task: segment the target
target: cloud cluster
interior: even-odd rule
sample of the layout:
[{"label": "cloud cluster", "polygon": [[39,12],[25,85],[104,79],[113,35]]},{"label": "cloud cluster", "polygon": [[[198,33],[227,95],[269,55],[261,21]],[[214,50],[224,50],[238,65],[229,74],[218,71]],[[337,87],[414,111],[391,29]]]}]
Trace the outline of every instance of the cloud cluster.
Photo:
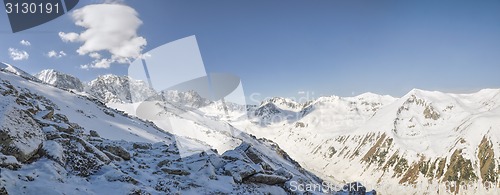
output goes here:
[{"label": "cloud cluster", "polygon": [[53,50],[52,50],[48,52],[47,55],[50,58],[59,58],[63,57],[67,55],[64,51],[61,51],[57,52]]},{"label": "cloud cluster", "polygon": [[27,46],[31,46],[31,43],[29,41],[25,40],[21,40],[20,43],[22,45]]},{"label": "cloud cluster", "polygon": [[[80,42],[83,44],[78,48],[77,53],[81,55],[87,55],[95,60],[91,63],[80,67],[85,68],[109,68],[111,63],[127,63],[136,58],[140,57],[142,51],[147,42],[145,38],[137,35],[137,30],[142,23],[138,17],[138,13],[132,8],[128,6],[120,4],[93,4],[74,11],[72,15],[75,25],[86,28],[82,33],[71,32],[67,33],[63,32],[58,33],[63,42]],[[109,52],[110,58],[104,58],[101,52]]]},{"label": "cloud cluster", "polygon": [[26,51],[13,48],[9,48],[8,50],[10,58],[15,61],[23,60],[27,60],[29,58],[29,54]]},{"label": "cloud cluster", "polygon": [[94,60],[92,64],[88,64],[82,65],[79,67],[82,69],[99,68],[105,68],[103,69],[109,68],[111,64],[113,61],[109,59],[105,59],[106,58],[102,59],[98,59]]},{"label": "cloud cluster", "polygon": [[75,42],[79,40],[79,34],[72,32],[69,33],[59,32],[59,37],[65,42]]}]

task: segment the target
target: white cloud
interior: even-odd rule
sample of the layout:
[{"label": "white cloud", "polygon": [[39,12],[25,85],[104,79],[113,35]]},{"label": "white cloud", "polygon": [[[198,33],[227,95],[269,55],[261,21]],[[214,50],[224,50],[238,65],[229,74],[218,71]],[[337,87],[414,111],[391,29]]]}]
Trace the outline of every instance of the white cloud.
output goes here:
[{"label": "white cloud", "polygon": [[59,58],[63,57],[67,55],[64,51],[61,51],[57,52],[53,50],[52,50],[48,52],[47,55],[50,58]]},{"label": "white cloud", "polygon": [[88,69],[92,68],[97,69],[105,69],[109,68],[113,60],[107,59],[96,59],[90,64],[81,65],[80,68],[83,69]]},{"label": "white cloud", "polygon": [[[72,32],[68,33],[60,32],[59,35],[64,42],[83,42],[77,51],[81,55],[87,55],[95,59],[87,68],[109,68],[111,63],[127,63],[136,58],[140,57],[143,49],[147,43],[146,39],[137,35],[137,30],[142,23],[138,17],[138,13],[132,8],[128,6],[120,4],[93,4],[74,11],[72,15],[75,24],[85,28],[84,32],[78,33]],[[108,52],[112,56],[108,59],[102,59],[102,54],[98,52]]]},{"label": "white cloud", "polygon": [[111,61],[108,59],[99,59],[101,60],[96,60],[92,67],[95,68],[109,68],[110,66]]},{"label": "white cloud", "polygon": [[25,51],[24,50],[20,50],[13,48],[9,48],[8,51],[11,59],[15,61],[23,60],[27,60],[29,58],[29,54]]},{"label": "white cloud", "polygon": [[72,32],[69,33],[59,32],[59,34],[58,34],[62,41],[63,40],[65,42],[75,42],[79,40],[79,34]]},{"label": "white cloud", "polygon": [[83,65],[80,65],[80,68],[86,70],[87,70],[91,67],[87,64]]},{"label": "white cloud", "polygon": [[25,40],[21,40],[20,43],[22,45],[27,46],[31,46],[31,43],[29,41]]},{"label": "white cloud", "polygon": [[95,52],[93,52],[89,54],[90,57],[96,59],[100,59],[102,57],[99,53]]}]

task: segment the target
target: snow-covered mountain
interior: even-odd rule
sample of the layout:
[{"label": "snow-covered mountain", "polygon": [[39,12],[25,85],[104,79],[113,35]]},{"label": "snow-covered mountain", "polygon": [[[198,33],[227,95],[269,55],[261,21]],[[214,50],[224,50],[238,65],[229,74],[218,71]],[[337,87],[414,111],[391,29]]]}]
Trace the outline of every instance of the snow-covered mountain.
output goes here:
[{"label": "snow-covered mountain", "polygon": [[[276,142],[304,167],[323,178],[338,182],[357,180],[367,185],[374,186],[379,192],[391,194],[405,192],[409,194],[430,194],[443,193],[447,190],[453,192],[491,194],[498,194],[500,166],[500,89],[485,89],[473,94],[454,94],[414,89],[401,98],[396,98],[368,93],[353,97],[321,97],[307,105],[301,110],[294,120],[275,120],[265,125],[249,121],[234,122],[233,125],[259,137],[265,137]],[[487,191],[484,184],[492,186],[498,186]],[[275,117],[292,118],[278,113]],[[258,114],[256,120],[262,120]]]},{"label": "snow-covered mountain", "polygon": [[[303,103],[297,103],[290,99],[277,97],[266,100],[256,107],[225,103],[230,112],[226,115],[221,101],[210,101],[191,91],[186,92],[174,91],[151,92],[150,97],[156,97],[151,105],[138,102],[131,103],[126,95],[120,95],[124,90],[117,85],[113,87],[97,87],[98,94],[108,94],[109,98],[100,97],[107,105],[137,117],[152,121],[158,127],[176,135],[191,139],[215,149],[221,153],[230,152],[236,147],[254,140],[249,134],[275,142],[303,167],[327,181],[338,184],[360,181],[370,189],[374,188],[383,193],[392,194],[440,194],[447,192],[464,193],[497,194],[500,187],[499,177],[500,173],[500,89],[486,89],[470,94],[454,94],[414,89],[401,98],[367,93],[352,97],[341,97],[335,96],[323,97]],[[108,85],[107,83],[124,83],[116,81],[116,76],[108,75],[99,85]],[[147,108],[149,115],[142,115],[136,111]],[[486,189],[485,185],[499,187]],[[141,87],[148,88],[143,81]],[[158,118],[168,118],[168,120],[158,120]]]},{"label": "snow-covered mountain", "polygon": [[262,124],[266,124],[283,121],[296,120],[298,115],[301,110],[305,105],[298,103],[291,99],[278,97],[267,99],[262,102],[259,107],[254,110],[251,116],[255,116],[261,120],[258,121]]},{"label": "snow-covered mountain", "polygon": [[161,91],[159,95],[164,99],[162,100],[181,106],[183,106],[191,108],[201,108],[206,106],[210,104],[212,102],[211,101],[207,99],[202,97],[197,93],[194,91],[186,91],[186,92],[174,90],[168,90],[164,91]]},{"label": "snow-covered mountain", "polygon": [[131,78],[127,76],[123,76],[109,75],[110,74],[100,76],[94,80],[90,81],[86,89],[86,92],[94,96],[107,103],[127,103],[143,101],[151,97],[156,95],[156,92],[148,86],[148,84],[143,81],[136,80]]},{"label": "snow-covered mountain", "polygon": [[37,78],[43,82],[60,88],[69,89],[73,89],[77,91],[82,92],[84,89],[84,84],[77,78],[71,75],[63,73],[60,72],[52,69],[46,69],[34,75]]},{"label": "snow-covered mountain", "polygon": [[[216,134],[231,130],[232,139],[238,140],[237,146],[218,153],[203,141],[169,133],[181,131],[170,127],[182,127],[182,131],[189,130],[193,131],[202,130],[188,126],[158,126],[152,123],[105,106],[102,102],[90,96],[84,96],[50,86],[40,81],[23,78],[9,70],[0,71],[0,171],[0,193],[5,194],[173,194],[177,193],[200,194],[300,194],[306,192],[323,193],[320,188],[303,188],[307,185],[321,186],[323,181],[303,168],[275,143],[266,139],[259,139],[240,131],[224,121],[211,120],[198,112],[184,111],[179,116],[179,124],[186,125],[190,122]],[[175,110],[168,109],[169,114],[176,115]],[[225,127],[218,131],[215,127]]]}]

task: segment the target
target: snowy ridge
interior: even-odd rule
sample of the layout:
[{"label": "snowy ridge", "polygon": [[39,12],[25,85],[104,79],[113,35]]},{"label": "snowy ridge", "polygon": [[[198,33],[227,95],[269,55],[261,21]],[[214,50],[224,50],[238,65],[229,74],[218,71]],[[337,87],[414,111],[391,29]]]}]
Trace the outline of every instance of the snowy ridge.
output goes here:
[{"label": "snowy ridge", "polygon": [[16,67],[6,63],[2,62],[0,62],[0,70],[2,71],[9,72],[22,77],[26,79],[35,81],[39,81],[39,80],[31,75],[20,69]]}]

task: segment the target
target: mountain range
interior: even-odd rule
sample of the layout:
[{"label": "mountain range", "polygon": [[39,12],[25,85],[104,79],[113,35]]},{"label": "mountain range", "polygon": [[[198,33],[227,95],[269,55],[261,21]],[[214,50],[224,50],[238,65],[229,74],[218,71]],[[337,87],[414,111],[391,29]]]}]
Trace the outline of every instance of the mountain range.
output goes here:
[{"label": "mountain range", "polygon": [[[414,186],[404,190],[417,193],[430,193],[443,191],[473,193],[477,192],[494,193],[499,191],[487,190],[487,186],[496,186],[495,190],[499,188],[500,160],[500,89],[484,89],[472,94],[455,94],[414,89],[400,98],[370,93],[366,93],[353,97],[342,97],[334,96],[324,97],[300,103],[288,98],[276,97],[264,100],[260,105],[246,109],[241,106],[229,113],[228,120],[222,117],[217,118],[246,133],[272,140],[289,153],[291,157],[308,170],[333,183],[346,183],[352,181],[360,181],[368,186],[373,186],[381,192],[394,193],[401,191],[402,186]],[[201,126],[193,129],[209,128],[217,132],[224,127],[207,125],[205,117],[218,113],[223,116],[222,110],[212,108],[212,104],[198,96],[197,99],[185,99],[181,105],[189,106],[189,102],[206,102],[200,106],[196,117],[191,113],[184,113],[179,117],[188,121],[198,121]],[[220,150],[231,148],[235,144],[220,148],[220,138],[229,137],[222,133],[212,139],[194,132],[185,135],[202,141]],[[112,106],[117,109],[126,111],[127,103]],[[155,122],[161,127],[161,122]]]},{"label": "mountain range", "polygon": [[[38,147],[36,160],[26,160],[34,157],[13,156],[14,152],[3,152],[5,161],[17,161],[24,175],[37,166],[50,167],[49,163],[57,163],[56,158],[42,152],[44,148],[53,145],[63,152],[60,170],[65,170],[66,183],[78,182],[81,189],[96,193],[98,188],[91,185],[95,181],[109,180],[106,175],[113,167],[115,174],[135,179],[126,193],[137,190],[154,194],[164,192],[144,180],[148,178],[158,183],[161,177],[168,175],[169,180],[195,186],[199,181],[190,175],[195,175],[189,162],[208,161],[210,171],[196,176],[202,178],[218,177],[213,188],[193,187],[197,193],[299,193],[291,184],[322,184],[326,182],[340,186],[359,180],[367,189],[374,189],[383,194],[431,194],[462,193],[498,194],[500,187],[500,106],[500,89],[485,89],[469,94],[456,94],[415,89],[400,98],[370,93],[366,93],[353,97],[326,96],[300,103],[289,98],[277,97],[266,99],[259,105],[240,105],[229,102],[211,101],[202,97],[193,91],[154,91],[146,83],[126,76],[104,75],[86,84],[72,76],[52,70],[46,70],[32,76],[10,65],[4,65],[1,77],[5,82],[4,88],[11,86],[19,92],[3,92],[6,106],[12,105],[25,114],[4,114],[2,121],[26,121],[41,126],[42,131],[34,134],[35,141],[29,140],[19,141],[33,144],[26,154]],[[74,152],[79,147],[82,155],[104,164],[85,177],[91,178],[89,183],[82,182],[67,161],[67,156]],[[176,157],[166,157],[170,162],[166,172],[151,159],[161,154],[162,147],[174,148]],[[78,126],[70,135],[79,139],[65,137],[52,139],[45,127],[55,127],[50,132],[66,133],[60,130],[68,127]],[[25,99],[35,103],[26,105],[18,103],[20,91],[30,91]],[[137,167],[148,166],[137,174],[129,169],[134,162]],[[189,191],[176,189],[172,183],[167,185],[168,193]],[[48,169],[39,177],[54,177],[54,169]],[[30,192],[26,191],[12,191],[19,183],[3,186],[9,192]],[[8,177],[13,178],[20,171],[9,168]],[[148,117],[138,111],[140,107],[147,105]],[[60,192],[76,192],[65,184]],[[123,160],[120,153],[129,153],[132,160]],[[55,114],[65,115],[67,120],[55,119]],[[148,152],[134,147],[145,144]],[[320,190],[309,189],[312,193],[326,193]],[[99,160],[99,156],[108,157],[111,161]],[[19,136],[22,130],[10,130]],[[237,167],[236,175],[229,167]],[[96,148],[87,151],[85,145]],[[222,160],[225,166],[213,162]],[[154,99],[151,104],[140,104]],[[340,190],[332,193],[350,193]],[[252,174],[246,175],[248,166]],[[7,120],[5,116],[17,116]],[[152,177],[156,171],[162,174]],[[113,182],[124,182],[116,178]],[[30,181],[19,181],[25,185]],[[172,159],[181,157],[179,162]],[[50,100],[52,104],[40,100]],[[93,132],[100,137],[91,136]]]},{"label": "mountain range", "polygon": [[[139,82],[131,82],[121,77],[109,75],[100,77],[102,85],[117,84],[107,88],[95,87],[99,82],[93,82],[95,89],[110,91],[101,96],[95,96],[84,91],[93,88],[83,84],[83,92],[79,81],[74,77],[53,71],[43,71],[35,77],[9,64],[0,63],[0,194],[176,194],[299,194],[348,193],[349,189],[337,191],[327,191],[317,188],[304,188],[299,186],[311,185],[320,186],[324,181],[303,168],[275,143],[270,140],[256,137],[243,132],[237,132],[238,136],[233,136],[230,144],[219,151],[205,142],[186,136],[172,134],[175,130],[160,127],[154,123],[110,107],[105,104],[124,104],[135,96],[121,93],[118,82],[127,82],[131,85],[143,85]],[[212,134],[219,135],[235,135],[238,130],[226,122],[214,120],[196,121],[186,118],[177,115],[182,123],[196,125],[208,132],[208,127],[223,127]],[[192,92],[175,98],[196,98]],[[179,109],[180,102],[171,105]],[[69,81],[60,81],[60,77]]]}]

